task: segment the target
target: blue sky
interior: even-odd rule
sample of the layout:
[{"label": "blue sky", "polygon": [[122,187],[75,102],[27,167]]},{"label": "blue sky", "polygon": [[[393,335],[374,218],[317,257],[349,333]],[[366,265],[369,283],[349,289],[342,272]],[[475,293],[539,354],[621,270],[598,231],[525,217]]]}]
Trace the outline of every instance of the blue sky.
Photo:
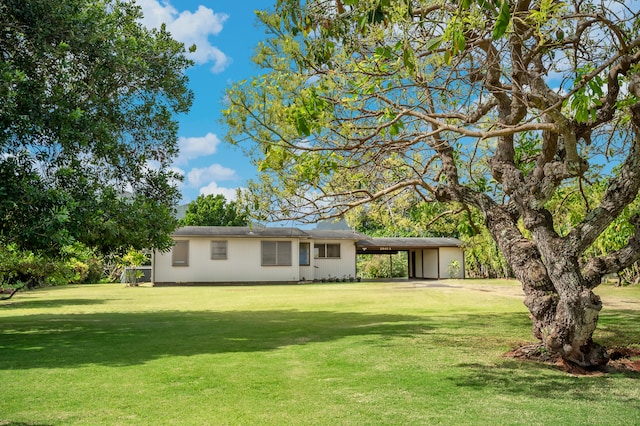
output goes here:
[{"label": "blue sky", "polygon": [[157,27],[164,21],[174,38],[184,43],[187,47],[196,43],[197,49],[191,57],[197,64],[187,72],[190,79],[190,86],[195,95],[193,106],[189,114],[177,116],[180,123],[179,142],[181,153],[174,163],[175,168],[186,177],[180,187],[183,196],[182,203],[193,201],[199,194],[223,194],[229,200],[235,197],[236,188],[242,188],[248,179],[255,177],[256,170],[239,149],[222,142],[226,130],[221,121],[221,113],[225,88],[232,82],[247,78],[258,73],[258,68],[250,61],[255,47],[264,37],[264,28],[258,26],[254,10],[272,9],[276,0],[227,1],[217,0],[136,0],[145,15],[143,23],[149,27]]}]

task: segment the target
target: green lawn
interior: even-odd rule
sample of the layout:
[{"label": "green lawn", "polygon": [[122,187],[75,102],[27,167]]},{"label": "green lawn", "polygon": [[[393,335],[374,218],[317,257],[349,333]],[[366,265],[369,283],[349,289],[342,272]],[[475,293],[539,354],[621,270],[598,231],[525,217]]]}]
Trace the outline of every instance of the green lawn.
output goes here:
[{"label": "green lawn", "polygon": [[[507,359],[502,355],[521,341],[531,341],[530,324],[517,283],[506,281],[466,281],[374,283],[247,287],[127,288],[120,284],[61,287],[21,293],[8,302],[0,302],[0,425],[314,425],[501,425],[640,425],[640,376],[615,372],[604,376],[574,377],[552,367]],[[598,290],[605,303],[597,339],[609,345],[640,344],[640,288],[607,287]]]}]

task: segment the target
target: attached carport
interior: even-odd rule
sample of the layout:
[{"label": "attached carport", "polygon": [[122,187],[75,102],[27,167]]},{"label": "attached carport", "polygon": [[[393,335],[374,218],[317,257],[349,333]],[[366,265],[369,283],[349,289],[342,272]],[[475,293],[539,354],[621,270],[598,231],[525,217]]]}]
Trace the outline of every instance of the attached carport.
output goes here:
[{"label": "attached carport", "polygon": [[442,237],[424,238],[410,237],[406,238],[369,238],[358,240],[356,244],[356,254],[390,255],[403,251],[408,252],[408,262],[407,269],[409,278],[426,279],[439,279],[450,278],[451,265],[456,261],[459,266],[456,278],[464,278],[464,257],[462,247],[463,243],[459,239]]}]

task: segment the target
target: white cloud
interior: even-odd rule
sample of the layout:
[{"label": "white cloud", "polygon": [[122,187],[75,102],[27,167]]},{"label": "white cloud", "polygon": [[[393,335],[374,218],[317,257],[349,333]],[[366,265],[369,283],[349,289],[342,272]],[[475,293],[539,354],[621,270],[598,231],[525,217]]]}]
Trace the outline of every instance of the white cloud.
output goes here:
[{"label": "white cloud", "polygon": [[216,182],[212,182],[205,186],[200,188],[199,193],[202,195],[216,195],[220,194],[224,196],[227,201],[235,201],[237,197],[237,192],[239,188],[233,188],[219,187]]},{"label": "white cloud", "polygon": [[179,154],[175,161],[176,164],[184,164],[191,160],[199,157],[211,155],[216,153],[217,148],[221,141],[214,133],[208,133],[202,137],[180,137],[178,140]]},{"label": "white cloud", "polygon": [[194,168],[189,171],[186,176],[187,185],[191,187],[198,187],[203,185],[208,182],[223,180],[235,180],[237,177],[235,170],[223,166],[219,164],[213,164],[205,168]]},{"label": "white cloud", "polygon": [[198,64],[214,63],[210,70],[215,73],[221,72],[231,63],[231,59],[223,52],[211,44],[208,37],[217,35],[222,31],[224,22],[228,19],[228,15],[223,13],[216,13],[211,9],[201,5],[193,12],[186,10],[180,12],[167,1],[151,0],[137,0],[136,2],[142,9],[144,16],[141,23],[149,28],[159,28],[164,22],[168,30],[175,39],[183,43],[187,49],[193,44],[197,46],[196,51],[187,55]]}]

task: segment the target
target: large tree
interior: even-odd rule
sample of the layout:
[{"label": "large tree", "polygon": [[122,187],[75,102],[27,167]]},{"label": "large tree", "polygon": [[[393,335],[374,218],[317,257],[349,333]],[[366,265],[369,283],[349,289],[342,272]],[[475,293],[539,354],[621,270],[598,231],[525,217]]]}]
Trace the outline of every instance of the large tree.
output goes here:
[{"label": "large tree", "polygon": [[131,0],[0,0],[0,242],[55,255],[63,245],[78,241],[104,252],[125,251],[129,248],[168,248],[172,242],[168,236],[177,224],[172,212],[180,197],[175,183],[178,178],[169,168],[177,152],[177,124],[174,114],[188,111],[192,98],[184,71],[191,63],[185,56],[185,48],[163,28],[150,30],[141,25],[141,9]]},{"label": "large tree", "polygon": [[180,221],[181,226],[244,226],[248,225],[248,214],[240,209],[236,201],[231,201],[227,202],[226,198],[220,194],[215,195],[210,194],[208,195],[200,195],[193,201],[187,205],[185,215]]},{"label": "large tree", "polygon": [[[307,1],[280,0],[274,13],[259,14],[271,36],[258,48],[255,59],[266,71],[252,80],[238,83],[229,89],[226,115],[231,143],[249,142],[248,148],[262,172],[250,188],[263,212],[278,218],[309,219],[339,215],[352,208],[406,190],[414,190],[425,200],[460,203],[480,210],[484,222],[525,291],[525,302],[533,320],[533,332],[548,351],[585,367],[607,363],[606,351],[592,338],[603,303],[593,291],[604,275],[624,269],[640,258],[640,222],[638,214],[629,214],[630,232],[619,246],[605,254],[587,256],[589,247],[637,197],[640,183],[640,21],[637,2],[528,0],[510,1],[379,0]],[[572,228],[554,220],[548,205],[556,191],[588,185],[598,163],[597,173],[609,178]]]}]

